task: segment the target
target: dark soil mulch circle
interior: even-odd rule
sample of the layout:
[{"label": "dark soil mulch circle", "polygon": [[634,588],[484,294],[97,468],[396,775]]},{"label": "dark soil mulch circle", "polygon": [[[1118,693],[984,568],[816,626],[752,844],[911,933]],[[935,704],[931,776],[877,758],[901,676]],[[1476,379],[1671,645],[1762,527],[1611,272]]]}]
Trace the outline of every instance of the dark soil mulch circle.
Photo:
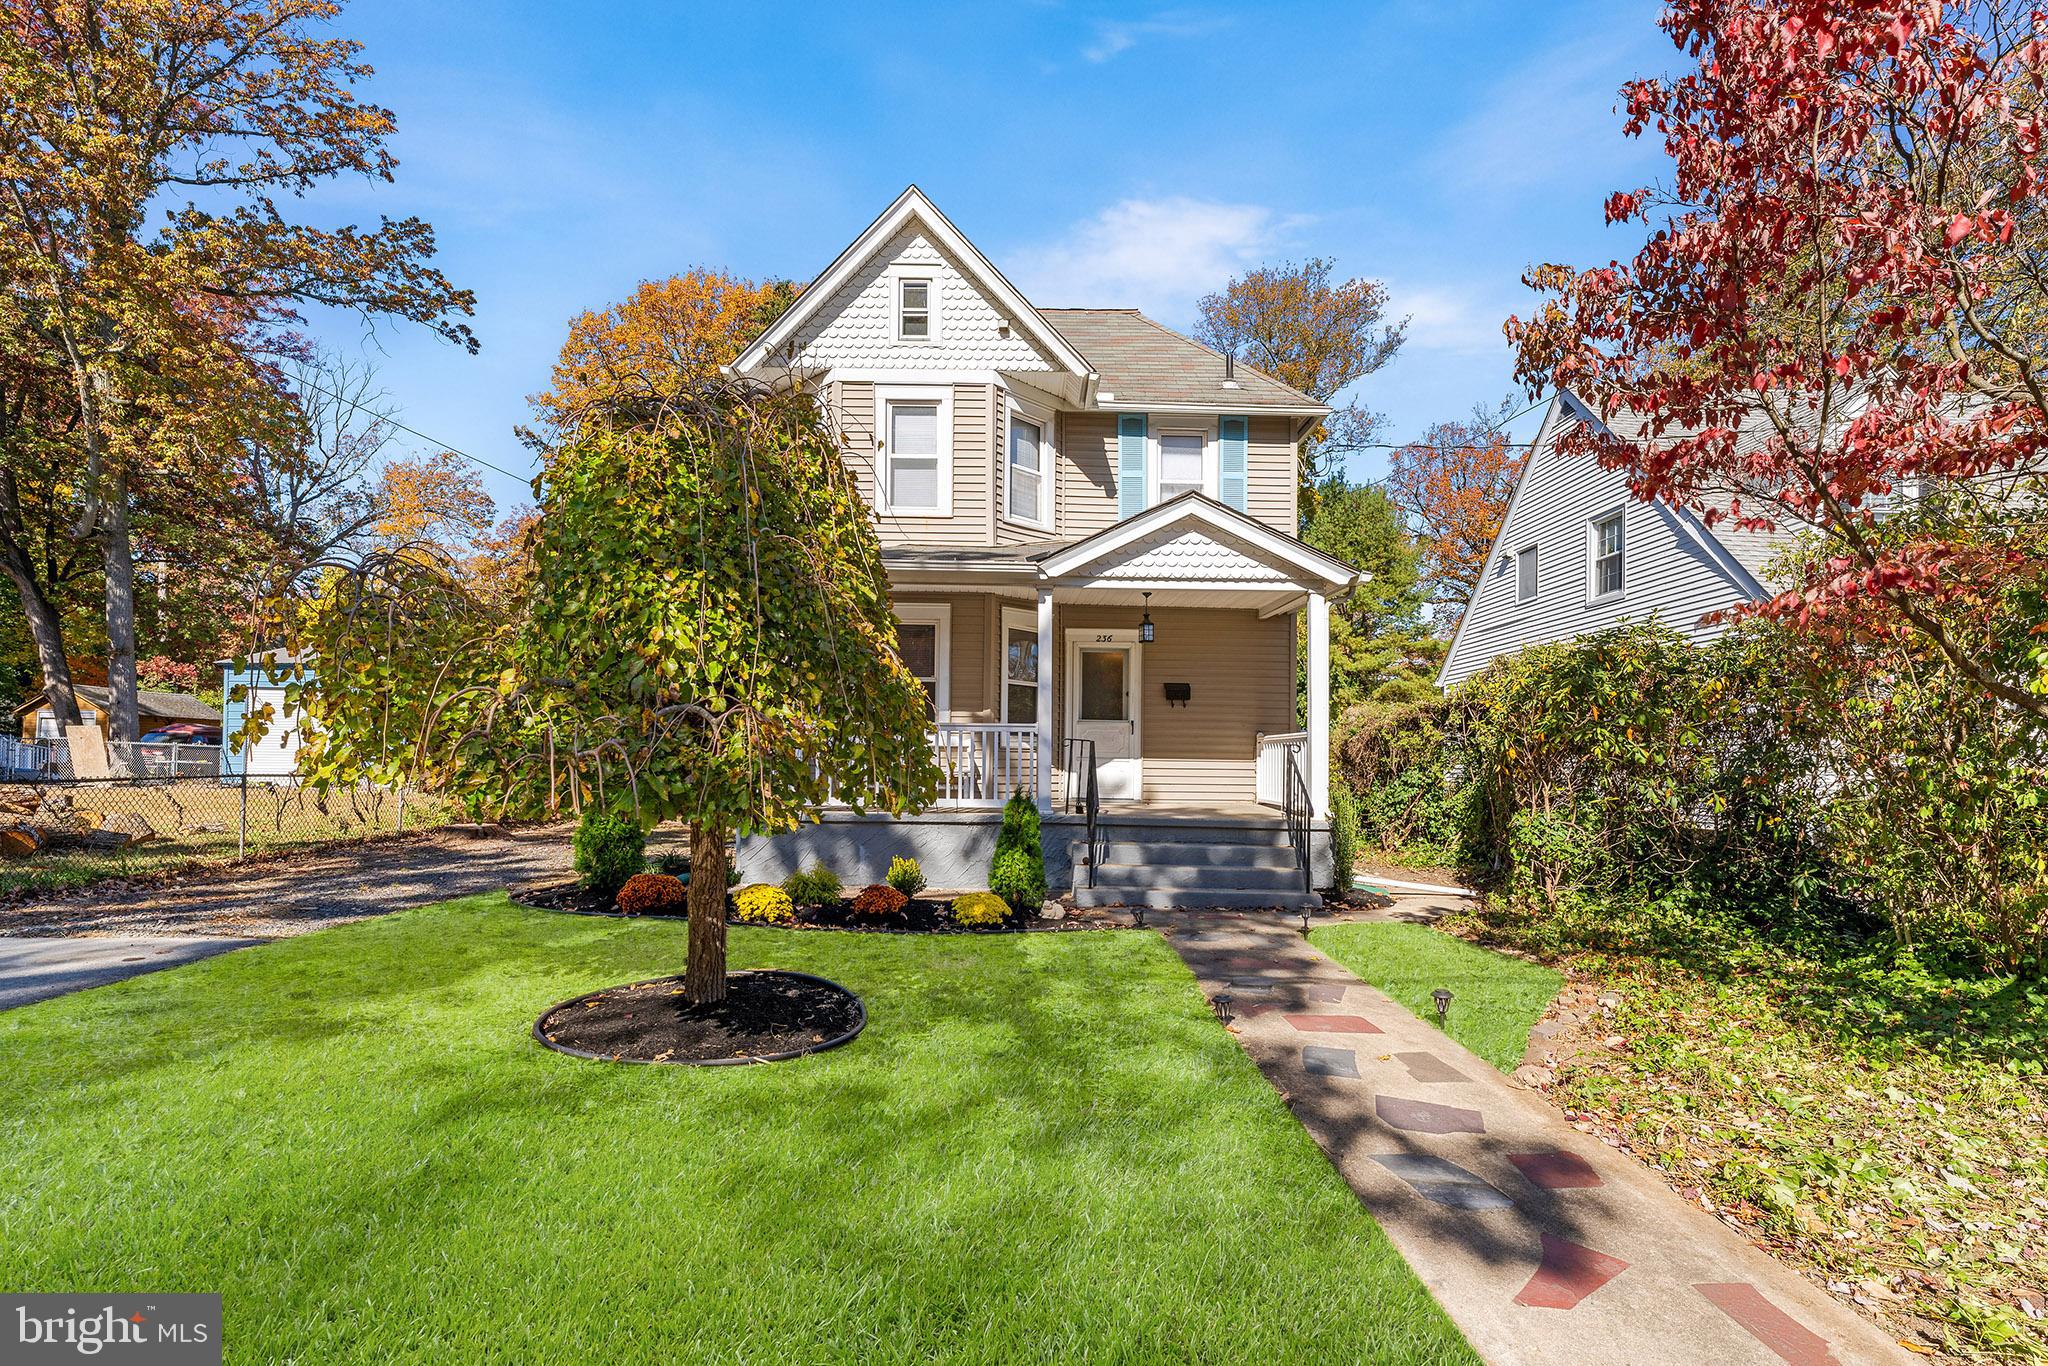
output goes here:
[{"label": "dark soil mulch circle", "polygon": [[804,973],[773,969],[730,973],[726,1000],[714,1006],[693,1005],[685,995],[682,976],[671,976],[606,988],[552,1006],[535,1021],[533,1036],[547,1047],[575,1056],[605,1061],[713,1065],[780,1061],[832,1048],[854,1039],[867,1022],[861,999],[836,983]]}]

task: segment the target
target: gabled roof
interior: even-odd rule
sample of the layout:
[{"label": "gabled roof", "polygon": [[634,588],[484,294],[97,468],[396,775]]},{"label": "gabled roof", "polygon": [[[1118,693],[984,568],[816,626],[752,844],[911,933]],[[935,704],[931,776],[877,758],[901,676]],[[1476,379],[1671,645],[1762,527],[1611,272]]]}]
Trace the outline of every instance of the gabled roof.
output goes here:
[{"label": "gabled roof", "polygon": [[1196,491],[1189,491],[1043,556],[1038,561],[1041,572],[1048,579],[1072,578],[1113,557],[1128,546],[1179,526],[1204,528],[1224,539],[1246,545],[1264,562],[1286,567],[1300,582],[1320,584],[1327,592],[1344,591],[1360,581],[1361,571]]},{"label": "gabled roof", "polygon": [[[187,694],[151,689],[138,689],[138,711],[145,716],[163,720],[205,721],[218,723],[221,719],[219,711],[196,697]],[[74,685],[74,692],[97,710],[106,711],[111,708],[111,688],[103,685]],[[16,715],[48,705],[46,697],[38,693],[15,709]]]},{"label": "gabled roof", "polygon": [[1093,378],[1089,362],[913,184],[864,230],[733,363],[732,370],[745,372],[761,365],[836,293],[869,257],[913,219],[923,226],[933,239],[960,262],[963,270],[1053,357],[1076,376]]},{"label": "gabled roof", "polygon": [[1235,364],[1235,388],[1226,383],[1224,357],[1213,349],[1167,328],[1134,309],[1086,308],[1047,308],[1040,313],[1079,348],[1099,375],[1099,408],[1158,409],[1179,406],[1248,411],[1273,411],[1302,416],[1321,416],[1331,411],[1327,405],[1241,362]]}]

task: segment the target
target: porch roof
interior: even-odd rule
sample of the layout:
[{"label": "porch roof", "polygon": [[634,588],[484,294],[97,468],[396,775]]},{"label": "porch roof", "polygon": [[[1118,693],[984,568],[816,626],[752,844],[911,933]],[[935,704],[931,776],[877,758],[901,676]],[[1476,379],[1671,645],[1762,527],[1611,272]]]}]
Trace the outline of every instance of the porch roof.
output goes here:
[{"label": "porch roof", "polygon": [[1203,598],[1215,605],[1271,605],[1310,592],[1337,594],[1360,582],[1361,572],[1198,492],[1189,492],[1080,539],[1037,541],[1004,546],[898,545],[883,548],[883,563],[894,579],[927,587],[1035,589],[1049,584],[1071,598],[1111,600],[1102,594],[1127,595],[1146,590],[1167,593],[1186,603]]}]

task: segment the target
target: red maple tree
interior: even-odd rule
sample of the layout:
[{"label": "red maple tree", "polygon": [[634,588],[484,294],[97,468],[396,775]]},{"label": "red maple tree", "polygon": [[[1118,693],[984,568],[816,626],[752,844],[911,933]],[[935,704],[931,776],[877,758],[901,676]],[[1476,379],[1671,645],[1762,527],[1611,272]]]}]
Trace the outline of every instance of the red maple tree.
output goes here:
[{"label": "red maple tree", "polygon": [[2040,472],[2048,428],[2048,27],[2037,10],[2005,0],[1958,4],[1797,0],[1675,0],[1660,22],[1697,70],[1624,86],[1628,134],[1661,136],[1676,172],[1669,187],[1614,193],[1605,209],[1610,224],[1639,219],[1654,230],[1633,260],[1584,271],[1545,265],[1525,277],[1546,299],[1532,317],[1507,322],[1524,384],[1565,386],[1603,408],[1647,419],[1626,441],[1585,426],[1565,442],[1629,472],[1637,496],[1668,499],[1751,526],[1791,518],[1825,532],[1828,554],[1802,584],[1762,608],[1805,621],[1864,617],[1908,628],[1928,640],[1947,663],[2000,701],[2042,717],[2048,706],[2012,653],[1965,625],[1972,605],[2040,594],[2039,516],[1982,516],[1963,528],[1934,519],[1881,528],[1880,514],[1927,490],[1981,489]]}]

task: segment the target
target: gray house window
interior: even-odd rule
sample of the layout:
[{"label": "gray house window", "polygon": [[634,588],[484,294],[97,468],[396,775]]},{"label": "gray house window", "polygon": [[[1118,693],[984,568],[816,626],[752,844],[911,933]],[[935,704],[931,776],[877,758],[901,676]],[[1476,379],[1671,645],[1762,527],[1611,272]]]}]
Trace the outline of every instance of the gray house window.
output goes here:
[{"label": "gray house window", "polygon": [[1517,602],[1532,602],[1538,596],[1538,550],[1536,546],[1528,546],[1519,551],[1516,557]]},{"label": "gray house window", "polygon": [[1598,598],[1622,592],[1625,580],[1624,567],[1624,514],[1617,512],[1593,522],[1591,528],[1592,569],[1591,582],[1592,596]]}]

